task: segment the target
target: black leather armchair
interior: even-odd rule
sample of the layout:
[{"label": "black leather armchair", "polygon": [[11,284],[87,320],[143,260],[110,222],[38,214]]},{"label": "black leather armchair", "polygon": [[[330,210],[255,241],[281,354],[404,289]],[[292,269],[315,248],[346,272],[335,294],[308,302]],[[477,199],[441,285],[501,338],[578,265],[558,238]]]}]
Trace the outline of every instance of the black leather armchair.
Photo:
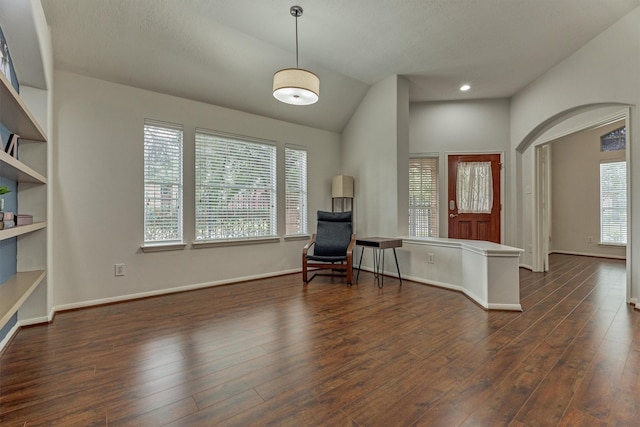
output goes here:
[{"label": "black leather armchair", "polygon": [[[318,220],[316,233],[312,235],[310,242],[303,249],[302,258],[303,280],[307,284],[315,275],[309,278],[308,273],[310,268],[317,270],[328,269],[346,271],[347,284],[351,286],[353,277],[353,249],[355,245],[355,236],[352,232],[352,212],[331,212],[317,211]],[[314,248],[311,254],[309,252],[310,248]]]}]

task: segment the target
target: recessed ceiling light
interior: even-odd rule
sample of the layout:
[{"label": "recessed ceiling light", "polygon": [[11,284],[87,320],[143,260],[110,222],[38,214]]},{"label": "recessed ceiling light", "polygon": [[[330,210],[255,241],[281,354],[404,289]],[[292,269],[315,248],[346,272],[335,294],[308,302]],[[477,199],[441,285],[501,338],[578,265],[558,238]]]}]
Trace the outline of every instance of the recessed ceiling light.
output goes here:
[{"label": "recessed ceiling light", "polygon": [[470,85],[466,84],[465,84],[460,87],[460,91],[468,91],[471,87]]}]

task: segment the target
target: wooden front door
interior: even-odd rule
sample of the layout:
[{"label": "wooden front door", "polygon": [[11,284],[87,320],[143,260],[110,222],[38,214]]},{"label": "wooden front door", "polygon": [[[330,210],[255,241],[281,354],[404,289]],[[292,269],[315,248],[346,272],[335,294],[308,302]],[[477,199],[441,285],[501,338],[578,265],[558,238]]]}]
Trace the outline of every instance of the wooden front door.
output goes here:
[{"label": "wooden front door", "polygon": [[[448,155],[448,234],[450,238],[490,241],[501,244],[500,228],[501,207],[500,194],[500,154],[476,154],[472,155]],[[492,191],[492,197],[490,196],[489,187]]]}]

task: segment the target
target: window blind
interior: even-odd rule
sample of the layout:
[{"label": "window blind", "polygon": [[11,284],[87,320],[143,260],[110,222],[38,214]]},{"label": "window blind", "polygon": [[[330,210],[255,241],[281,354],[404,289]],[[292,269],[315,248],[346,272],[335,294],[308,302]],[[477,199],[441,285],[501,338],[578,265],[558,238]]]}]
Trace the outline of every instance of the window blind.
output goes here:
[{"label": "window blind", "polygon": [[409,159],[409,235],[413,237],[438,237],[438,199],[439,195],[438,168],[438,157],[416,157]]},{"label": "window blind", "polygon": [[195,138],[195,228],[195,240],[209,240],[260,237],[272,236],[276,235],[276,147],[273,145],[210,132],[198,129]]},{"label": "window blind", "polygon": [[290,147],[285,147],[285,187],[286,235],[298,235],[307,233],[307,151],[303,149],[299,149]]},{"label": "window blind", "polygon": [[622,162],[600,163],[600,209],[601,243],[616,244],[626,244],[627,240],[627,199],[626,182],[627,178],[626,167],[626,162]]},{"label": "window blind", "polygon": [[181,242],[183,238],[182,230],[183,212],[183,131],[181,126],[148,120],[145,120],[144,131],[144,243]]}]

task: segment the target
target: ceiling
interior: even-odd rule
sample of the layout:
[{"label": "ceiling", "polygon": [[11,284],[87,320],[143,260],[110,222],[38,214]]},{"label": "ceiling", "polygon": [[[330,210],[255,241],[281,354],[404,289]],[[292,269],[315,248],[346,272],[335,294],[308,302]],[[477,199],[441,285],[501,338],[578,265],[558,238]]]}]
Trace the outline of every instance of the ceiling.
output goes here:
[{"label": "ceiling", "polygon": [[[337,132],[343,129],[371,85],[391,75],[398,74],[410,80],[410,101],[431,101],[509,97],[575,51],[640,4],[640,0],[234,0],[42,0],[47,21],[51,28],[56,68],[115,82]],[[304,7],[304,14],[298,21],[299,43],[299,66],[313,71],[320,76],[320,102],[310,106],[290,106],[276,101],[272,95],[272,75],[279,69],[295,66],[295,20],[288,12],[293,3]],[[457,89],[463,83],[469,83],[473,88],[464,94]]]}]

